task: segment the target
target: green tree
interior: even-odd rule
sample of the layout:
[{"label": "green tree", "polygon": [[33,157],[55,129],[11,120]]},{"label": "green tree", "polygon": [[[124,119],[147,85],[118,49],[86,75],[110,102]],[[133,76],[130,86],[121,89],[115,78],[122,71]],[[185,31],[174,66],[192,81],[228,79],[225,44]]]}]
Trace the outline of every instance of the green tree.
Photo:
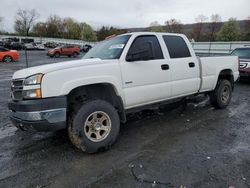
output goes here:
[{"label": "green tree", "polygon": [[236,41],[240,39],[240,27],[236,20],[237,19],[231,18],[230,18],[228,22],[224,23],[224,24],[220,30],[217,35],[217,40],[222,41]]},{"label": "green tree", "polygon": [[151,23],[149,29],[150,32],[164,32],[164,30],[162,26],[156,21],[155,21]]},{"label": "green tree", "polygon": [[71,18],[65,18],[64,21],[64,38],[71,39],[81,39],[81,28],[79,23],[75,21]]},{"label": "green tree", "polygon": [[86,23],[82,23],[80,24],[81,30],[81,39],[85,41],[90,41],[92,42],[97,41],[97,37],[95,32],[94,31],[91,26]]}]

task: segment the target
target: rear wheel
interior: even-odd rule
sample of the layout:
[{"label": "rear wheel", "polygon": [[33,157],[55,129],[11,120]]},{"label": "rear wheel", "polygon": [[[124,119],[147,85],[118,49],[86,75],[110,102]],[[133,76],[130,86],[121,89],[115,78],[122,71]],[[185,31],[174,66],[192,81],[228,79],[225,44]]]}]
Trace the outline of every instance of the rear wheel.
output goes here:
[{"label": "rear wheel", "polygon": [[227,107],[231,100],[232,94],[232,84],[227,80],[219,80],[217,85],[215,89],[210,95],[210,99],[211,103],[214,107],[222,109]]},{"label": "rear wheel", "polygon": [[76,58],[78,54],[79,53],[74,52],[73,55],[74,58]]},{"label": "rear wheel", "polygon": [[69,137],[74,146],[88,153],[93,153],[109,149],[116,140],[118,136],[120,127],[120,122],[118,114],[115,108],[109,103],[105,101],[101,100],[94,100],[92,101],[88,101],[84,104],[83,104],[79,110],[71,115],[68,129]]},{"label": "rear wheel", "polygon": [[6,56],[3,58],[3,62],[10,63],[8,62],[13,62],[13,60],[11,56]]}]

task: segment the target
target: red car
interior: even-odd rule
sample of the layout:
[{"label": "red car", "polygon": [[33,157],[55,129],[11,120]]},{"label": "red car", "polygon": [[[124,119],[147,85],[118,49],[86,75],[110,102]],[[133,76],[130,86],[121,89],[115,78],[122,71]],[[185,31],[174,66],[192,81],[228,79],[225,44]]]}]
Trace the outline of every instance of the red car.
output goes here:
[{"label": "red car", "polygon": [[77,57],[80,53],[80,47],[78,46],[60,46],[56,48],[48,51],[47,55],[51,57],[57,57],[64,56],[73,57]]},{"label": "red car", "polygon": [[19,59],[19,53],[15,50],[11,50],[1,47],[0,48],[0,61],[5,62],[9,62],[18,61]]}]

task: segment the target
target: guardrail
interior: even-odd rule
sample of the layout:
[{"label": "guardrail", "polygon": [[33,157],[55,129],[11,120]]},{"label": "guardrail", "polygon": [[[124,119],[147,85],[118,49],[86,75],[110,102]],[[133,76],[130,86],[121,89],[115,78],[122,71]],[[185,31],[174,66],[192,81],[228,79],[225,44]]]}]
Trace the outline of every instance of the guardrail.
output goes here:
[{"label": "guardrail", "polygon": [[65,39],[57,38],[51,38],[39,37],[35,37],[19,36],[2,35],[0,35],[0,40],[3,40],[7,38],[18,38],[21,42],[21,39],[33,39],[35,43],[36,42],[41,43],[52,42],[66,44],[72,44],[83,45],[88,44],[93,45],[97,43],[95,42],[88,42],[80,40]]},{"label": "guardrail", "polygon": [[192,42],[192,45],[196,53],[201,54],[207,54],[212,55],[216,54],[220,55],[227,54],[231,53],[235,48],[246,47],[250,47],[250,41],[248,42],[239,41],[237,42]]}]

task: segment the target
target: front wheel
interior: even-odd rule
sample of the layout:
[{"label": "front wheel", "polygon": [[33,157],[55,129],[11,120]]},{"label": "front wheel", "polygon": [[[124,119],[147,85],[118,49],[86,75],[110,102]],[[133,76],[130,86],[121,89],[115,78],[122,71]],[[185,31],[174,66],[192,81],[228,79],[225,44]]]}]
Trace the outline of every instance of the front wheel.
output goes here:
[{"label": "front wheel", "polygon": [[217,85],[214,91],[210,94],[210,98],[211,104],[215,107],[220,109],[225,108],[227,107],[231,100],[232,94],[232,84],[227,80],[219,80]]},{"label": "front wheel", "polygon": [[115,108],[109,103],[105,101],[101,100],[92,100],[94,101],[89,101],[83,104],[82,107],[75,113],[74,111],[71,115],[68,129],[69,137],[74,146],[88,153],[94,153],[105,150],[109,149],[116,140],[118,136],[120,127],[120,122],[118,114]]},{"label": "front wheel", "polygon": [[3,62],[9,63],[14,61],[13,60],[11,56],[6,56],[3,58]]},{"label": "front wheel", "polygon": [[73,55],[73,56],[75,59],[78,55],[78,53],[74,52]]},{"label": "front wheel", "polygon": [[60,53],[56,53],[55,52],[54,57],[59,58],[60,57]]}]

